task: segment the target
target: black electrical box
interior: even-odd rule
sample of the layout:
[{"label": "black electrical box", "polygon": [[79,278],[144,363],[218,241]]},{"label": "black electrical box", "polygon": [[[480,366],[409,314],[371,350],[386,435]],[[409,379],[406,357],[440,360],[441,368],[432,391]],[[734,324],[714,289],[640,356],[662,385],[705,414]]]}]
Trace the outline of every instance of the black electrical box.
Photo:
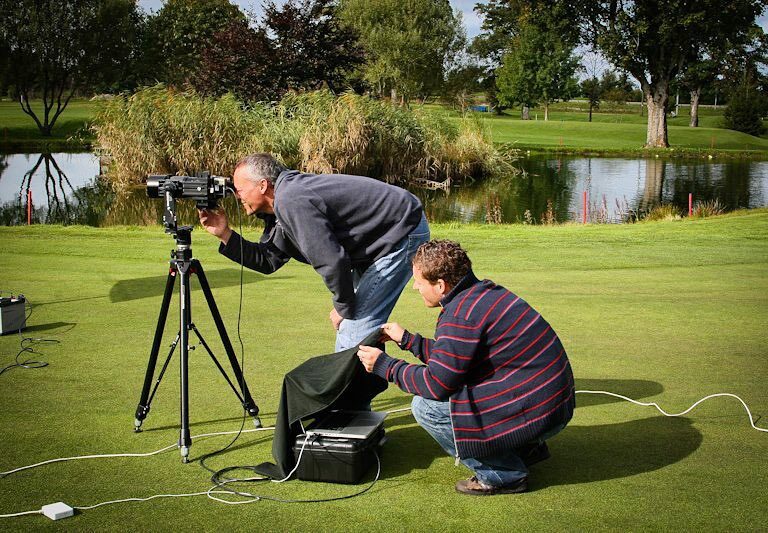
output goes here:
[{"label": "black electrical box", "polygon": [[377,456],[381,458],[381,451],[386,440],[384,428],[380,427],[365,439],[359,439],[324,436],[311,434],[307,436],[303,434],[297,436],[293,449],[295,457],[299,462],[296,474],[299,479],[307,481],[320,481],[336,483],[353,484],[358,483],[361,479],[373,466],[377,465]]},{"label": "black electrical box", "polygon": [[25,299],[23,295],[15,297],[0,297],[0,316],[1,334],[16,333],[26,328],[25,303]]}]

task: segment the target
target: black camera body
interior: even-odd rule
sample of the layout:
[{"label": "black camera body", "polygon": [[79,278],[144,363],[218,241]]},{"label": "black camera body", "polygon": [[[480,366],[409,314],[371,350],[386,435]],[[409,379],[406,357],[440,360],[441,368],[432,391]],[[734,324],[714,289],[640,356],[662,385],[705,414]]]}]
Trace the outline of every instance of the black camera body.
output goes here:
[{"label": "black camera body", "polygon": [[233,189],[232,178],[215,176],[206,171],[192,176],[180,176],[167,174],[163,175],[148,175],[147,180],[147,195],[151,198],[158,198],[167,194],[177,199],[185,198],[195,200],[198,209],[215,209],[219,199],[224,197],[227,188]]},{"label": "black camera body", "polygon": [[[167,174],[163,175],[148,175],[146,183],[148,197],[153,198],[165,197],[165,209],[163,215],[163,221],[166,233],[177,235],[181,229],[177,227],[176,206],[176,199],[190,199],[195,201],[198,209],[216,209],[219,199],[224,199],[227,189],[234,190],[232,178],[211,175],[207,170],[192,176],[180,176]],[[191,231],[191,227],[184,226],[185,232]]]}]

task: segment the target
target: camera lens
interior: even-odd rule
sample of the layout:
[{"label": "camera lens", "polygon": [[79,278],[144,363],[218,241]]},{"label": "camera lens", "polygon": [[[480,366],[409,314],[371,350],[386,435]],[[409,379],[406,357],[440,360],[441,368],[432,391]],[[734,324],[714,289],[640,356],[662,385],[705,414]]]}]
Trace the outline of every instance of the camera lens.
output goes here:
[{"label": "camera lens", "polygon": [[151,198],[160,198],[160,191],[164,183],[168,176],[166,175],[149,175],[146,182],[147,192],[147,196]]}]

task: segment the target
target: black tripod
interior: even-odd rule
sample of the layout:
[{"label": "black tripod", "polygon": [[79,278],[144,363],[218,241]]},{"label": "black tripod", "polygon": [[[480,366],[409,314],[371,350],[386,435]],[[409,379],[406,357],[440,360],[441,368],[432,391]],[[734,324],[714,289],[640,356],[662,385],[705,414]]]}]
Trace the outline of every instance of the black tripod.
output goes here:
[{"label": "black tripod", "polygon": [[[140,400],[135,415],[135,432],[141,431],[142,423],[150,411],[150,405],[177,345],[180,343],[180,411],[181,421],[179,445],[183,462],[187,463],[191,441],[189,425],[188,384],[188,352],[196,347],[189,347],[189,330],[193,331],[220,371],[247,412],[253,417],[256,427],[262,427],[258,416],[259,410],[252,398],[245,381],[201,264],[197,259],[192,258],[191,241],[192,226],[181,226],[173,232],[176,242],[176,249],[171,251],[170,271],[168,275]],[[191,319],[190,274],[196,274],[198,278],[223,344],[240,390],[236,387],[199,332]],[[180,325],[179,332],[171,345],[168,355],[152,389],[152,383],[174,284],[177,277],[180,277]]]}]

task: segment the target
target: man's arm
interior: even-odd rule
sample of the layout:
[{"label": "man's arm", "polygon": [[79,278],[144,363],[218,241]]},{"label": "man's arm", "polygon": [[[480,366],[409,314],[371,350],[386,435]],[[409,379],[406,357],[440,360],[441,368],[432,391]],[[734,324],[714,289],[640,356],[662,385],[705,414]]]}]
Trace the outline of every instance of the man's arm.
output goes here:
[{"label": "man's arm", "polygon": [[200,222],[206,230],[220,240],[219,252],[234,261],[246,267],[264,274],[270,274],[277,270],[290,259],[288,255],[268,243],[256,243],[244,239],[229,227],[226,214],[222,209],[217,210],[199,210]]},{"label": "man's arm", "polygon": [[[243,239],[236,231],[231,231],[230,236],[226,244],[222,242],[219,247],[219,252],[226,257],[248,268],[264,274],[270,274],[281,268],[291,258],[269,243],[253,242]],[[241,255],[241,245],[242,247],[242,258]]]},{"label": "man's arm", "polygon": [[424,363],[428,362],[435,342],[433,339],[422,337],[419,333],[412,334],[406,330],[403,333],[402,340],[398,344],[401,349],[409,351]]},{"label": "man's arm", "polygon": [[464,385],[467,373],[471,367],[480,344],[480,329],[455,327],[470,324],[454,318],[451,325],[438,327],[435,341],[431,348],[431,355],[426,365],[420,364],[409,364],[402,360],[394,358],[379,350],[369,347],[362,347],[358,353],[363,363],[369,371],[395,384],[406,392],[424,397],[428,399],[445,400]]}]

